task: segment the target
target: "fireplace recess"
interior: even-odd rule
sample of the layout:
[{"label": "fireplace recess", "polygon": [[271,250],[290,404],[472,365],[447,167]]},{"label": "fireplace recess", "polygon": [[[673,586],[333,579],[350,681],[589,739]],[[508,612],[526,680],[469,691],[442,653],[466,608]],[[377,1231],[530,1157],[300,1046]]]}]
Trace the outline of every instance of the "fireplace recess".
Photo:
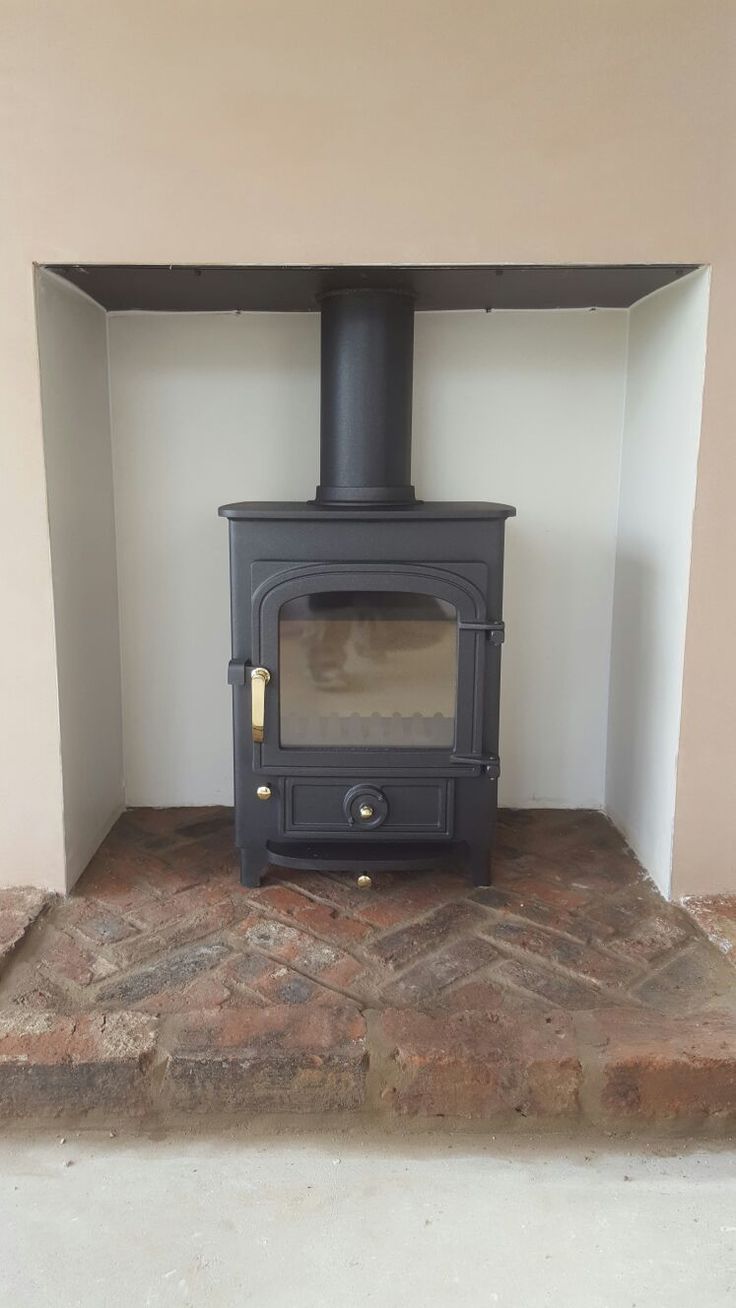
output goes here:
[{"label": "fireplace recess", "polygon": [[463,860],[476,884],[489,883],[499,770],[498,744],[504,529],[513,507],[490,503],[418,502],[411,481],[411,429],[414,298],[402,289],[331,290],[321,297],[321,468],[315,500],[307,503],[235,503],[218,510],[229,520],[232,648],[228,677],[233,690],[236,833],[243,884],[258,885],[266,865],[352,872],[368,885],[372,871],[422,868]]}]

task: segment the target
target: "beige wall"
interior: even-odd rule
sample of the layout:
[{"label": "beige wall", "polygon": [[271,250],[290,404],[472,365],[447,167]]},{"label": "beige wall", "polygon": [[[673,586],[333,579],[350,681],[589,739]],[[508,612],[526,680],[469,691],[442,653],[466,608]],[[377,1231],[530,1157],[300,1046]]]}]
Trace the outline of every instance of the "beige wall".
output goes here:
[{"label": "beige wall", "polygon": [[0,247],[0,377],[4,469],[0,509],[0,607],[4,624],[0,686],[3,751],[0,761],[0,867],[5,880],[57,879],[62,850],[58,710],[31,265],[37,261],[198,262],[571,262],[688,260],[713,263],[711,327],[695,527],[676,829],[676,885],[680,889],[736,887],[736,760],[731,723],[736,722],[736,682],[731,668],[736,606],[732,577],[736,451],[730,428],[736,275],[733,245],[733,105],[726,105],[736,8],[729,0],[558,0],[457,0],[453,5],[420,0],[281,0],[117,2],[110,0],[5,0],[0,15],[4,97],[0,159],[7,202]]}]

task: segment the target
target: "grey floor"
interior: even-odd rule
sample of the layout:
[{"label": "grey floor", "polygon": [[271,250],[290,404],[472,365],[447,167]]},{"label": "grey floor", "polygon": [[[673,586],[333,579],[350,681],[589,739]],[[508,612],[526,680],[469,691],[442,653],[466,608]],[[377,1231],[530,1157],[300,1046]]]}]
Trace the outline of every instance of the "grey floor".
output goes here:
[{"label": "grey floor", "polygon": [[736,1153],[719,1147],[600,1148],[540,1142],[359,1135],[141,1139],[70,1133],[64,1142],[57,1136],[0,1139],[0,1304],[29,1308],[50,1305],[67,1308],[166,1308],[183,1305],[319,1308],[335,1305],[423,1308],[435,1305],[582,1308],[671,1308],[736,1303]]}]

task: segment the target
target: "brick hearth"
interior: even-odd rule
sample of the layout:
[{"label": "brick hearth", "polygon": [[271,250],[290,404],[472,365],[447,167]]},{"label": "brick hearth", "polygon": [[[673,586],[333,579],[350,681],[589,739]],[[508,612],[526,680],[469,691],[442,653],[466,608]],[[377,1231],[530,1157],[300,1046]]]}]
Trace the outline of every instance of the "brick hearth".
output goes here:
[{"label": "brick hearth", "polygon": [[119,1116],[354,1111],[470,1117],[497,1123],[529,1118],[537,1124],[588,1122],[623,1129],[646,1124],[728,1127],[736,1120],[736,972],[684,911],[662,901],[610,824],[598,814],[545,811],[501,814],[493,888],[475,890],[461,873],[378,874],[371,892],[338,875],[270,873],[258,891],[240,888],[228,809],[138,810],[122,817],[69,899],[61,900],[25,889],[0,892],[0,1114],[15,1118],[64,1117],[111,1121]]}]

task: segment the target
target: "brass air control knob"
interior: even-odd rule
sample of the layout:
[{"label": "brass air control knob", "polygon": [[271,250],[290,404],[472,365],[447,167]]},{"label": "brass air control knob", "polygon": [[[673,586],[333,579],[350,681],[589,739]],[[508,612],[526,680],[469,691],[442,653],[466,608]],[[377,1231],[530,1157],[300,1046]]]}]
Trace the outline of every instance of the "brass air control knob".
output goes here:
[{"label": "brass air control knob", "polygon": [[367,874],[360,874],[357,879],[357,885],[362,889],[370,889],[372,886],[372,878]]},{"label": "brass air control knob", "polygon": [[366,783],[358,783],[349,788],[343,798],[343,813],[349,827],[360,829],[366,832],[371,831],[383,825],[389,817],[389,805],[385,794],[379,787]]}]

